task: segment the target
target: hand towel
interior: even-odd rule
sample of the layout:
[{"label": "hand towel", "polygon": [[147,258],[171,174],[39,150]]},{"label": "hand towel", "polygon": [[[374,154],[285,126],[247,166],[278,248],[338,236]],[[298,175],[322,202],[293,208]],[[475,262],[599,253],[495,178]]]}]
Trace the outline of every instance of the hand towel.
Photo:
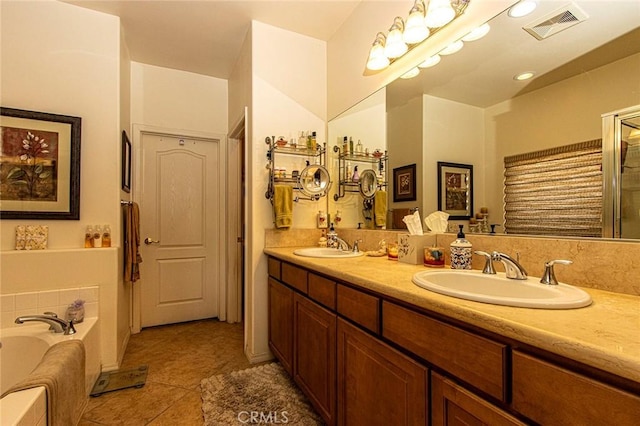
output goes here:
[{"label": "hand towel", "polygon": [[140,279],[140,274],[139,265],[142,261],[139,251],[140,242],[139,217],[139,205],[134,202],[125,206],[125,216],[124,257],[125,264],[124,277],[124,281],[133,283]]},{"label": "hand towel", "polygon": [[288,185],[275,185],[272,203],[274,208],[275,224],[276,228],[283,229],[287,229],[292,226],[293,194],[293,187]]},{"label": "hand towel", "polygon": [[381,227],[386,226],[387,208],[387,195],[386,191],[382,190],[377,190],[374,196],[374,209],[375,225]]},{"label": "hand towel", "polygon": [[2,397],[10,393],[42,386],[46,388],[47,408],[47,424],[51,426],[62,426],[75,425],[79,422],[87,402],[87,397],[85,391],[85,363],[86,358],[84,345],[82,341],[78,339],[63,341],[50,347],[38,365],[29,376],[10,388]]}]

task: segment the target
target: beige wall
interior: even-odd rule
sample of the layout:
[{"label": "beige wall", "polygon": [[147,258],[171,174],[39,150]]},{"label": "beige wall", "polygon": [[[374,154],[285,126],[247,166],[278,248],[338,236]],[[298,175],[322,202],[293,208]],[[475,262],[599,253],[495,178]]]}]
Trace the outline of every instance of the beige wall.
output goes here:
[{"label": "beige wall", "polygon": [[[251,31],[252,70],[251,121],[250,138],[247,143],[248,154],[247,175],[248,194],[247,255],[246,263],[249,269],[246,279],[247,296],[245,308],[249,320],[246,325],[249,336],[246,351],[248,357],[255,361],[270,358],[268,346],[267,283],[266,257],[262,252],[264,245],[264,229],[273,228],[273,211],[270,203],[265,197],[268,179],[265,137],[285,135],[297,130],[316,130],[318,143],[326,141],[326,44],[318,40],[253,21]],[[315,222],[315,215],[319,209],[327,209],[326,197],[317,202],[305,201],[293,204],[294,227],[311,227]]]},{"label": "beige wall", "polygon": [[[120,235],[120,158],[121,100],[120,81],[121,47],[119,18],[54,1],[37,2],[1,2],[2,60],[2,106],[82,117],[80,220],[44,221],[3,220],[1,232],[2,294],[48,290],[93,285],[100,285],[99,314],[101,318],[102,364],[114,368],[119,358],[125,328],[119,325],[118,304],[123,295],[119,280],[120,238],[113,238],[114,249],[83,249],[84,230],[87,225],[110,224],[113,235]],[[49,251],[37,252],[14,252],[14,226],[20,223],[49,225]]]},{"label": "beige wall", "polygon": [[485,142],[487,203],[490,210],[502,213],[503,158],[506,156],[596,139],[602,137],[602,114],[640,104],[640,53],[605,66],[541,89],[498,104],[486,109],[485,118]]}]

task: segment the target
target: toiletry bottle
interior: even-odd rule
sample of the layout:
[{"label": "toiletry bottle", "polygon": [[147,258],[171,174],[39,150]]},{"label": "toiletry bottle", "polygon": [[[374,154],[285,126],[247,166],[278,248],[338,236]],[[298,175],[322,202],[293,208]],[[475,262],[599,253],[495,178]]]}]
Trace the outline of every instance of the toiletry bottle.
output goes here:
[{"label": "toiletry bottle", "polygon": [[356,154],[360,156],[363,154],[363,146],[360,140],[359,139],[356,145]]},{"label": "toiletry bottle", "polygon": [[352,171],[350,162],[346,162],[345,171],[345,181],[347,181],[352,178]]},{"label": "toiletry bottle", "polygon": [[314,130],[311,134],[309,141],[309,146],[307,147],[311,150],[315,150],[317,146],[317,138],[316,133]]},{"label": "toiletry bottle", "polygon": [[102,247],[111,247],[111,232],[110,227],[108,224],[104,226],[102,236]]},{"label": "toiletry bottle", "polygon": [[102,230],[100,226],[101,225],[96,225],[94,229],[93,238],[93,247],[96,248],[102,247]]},{"label": "toiletry bottle", "polygon": [[463,230],[463,225],[459,225],[459,232],[455,241],[451,243],[450,247],[451,265],[451,269],[471,269],[472,263],[472,244],[465,237]]},{"label": "toiletry bottle", "polygon": [[359,178],[358,165],[354,166],[354,169],[352,177],[352,182],[356,183],[359,182]]},{"label": "toiletry bottle", "polygon": [[342,149],[342,153],[346,155],[347,153],[348,155],[348,137],[344,135]]},{"label": "toiletry bottle", "polygon": [[85,236],[85,240],[84,247],[87,248],[92,248],[93,246],[93,229],[91,225],[86,226]]},{"label": "toiletry bottle", "polygon": [[354,153],[354,144],[352,138],[353,137],[349,137],[349,151],[350,155],[353,155]]}]

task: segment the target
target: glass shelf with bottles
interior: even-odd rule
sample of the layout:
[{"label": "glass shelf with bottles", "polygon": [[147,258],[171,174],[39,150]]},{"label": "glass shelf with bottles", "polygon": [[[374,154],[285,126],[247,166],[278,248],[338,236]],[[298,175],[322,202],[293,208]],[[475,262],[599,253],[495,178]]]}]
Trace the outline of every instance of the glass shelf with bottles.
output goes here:
[{"label": "glass shelf with bottles", "polygon": [[387,185],[386,172],[388,159],[387,154],[377,150],[373,153],[369,153],[360,146],[356,152],[345,152],[338,146],[334,146],[333,151],[338,154],[338,188],[337,193],[333,195],[335,201],[343,197],[348,193],[363,193],[361,185],[360,174],[366,170],[371,169],[375,173],[376,185],[378,190],[386,189]]}]

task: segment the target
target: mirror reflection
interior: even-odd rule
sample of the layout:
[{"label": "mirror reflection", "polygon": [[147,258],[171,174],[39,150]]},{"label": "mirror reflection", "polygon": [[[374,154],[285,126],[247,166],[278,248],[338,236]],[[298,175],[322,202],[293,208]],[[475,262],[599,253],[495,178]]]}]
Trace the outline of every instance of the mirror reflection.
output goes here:
[{"label": "mirror reflection", "polygon": [[[499,224],[498,231],[504,231],[504,158],[516,155],[602,139],[603,161],[611,159],[612,166],[601,165],[602,179],[611,180],[624,168],[624,179],[632,181],[631,164],[621,164],[620,139],[603,135],[603,116],[640,104],[640,31],[638,27],[640,8],[637,2],[578,1],[569,4],[579,17],[578,22],[538,39],[522,27],[537,27],[567,8],[567,2],[545,1],[529,16],[517,19],[509,18],[505,12],[490,21],[491,31],[483,39],[467,43],[459,53],[445,57],[434,67],[422,69],[418,78],[395,81],[329,123],[329,142],[347,134],[359,139],[367,146],[386,147],[388,154],[388,177],[396,168],[416,163],[417,192],[415,201],[393,202],[392,187],[388,195],[388,210],[419,208],[423,217],[437,209],[437,161],[474,165],[474,207],[487,209],[489,222]],[[359,215],[362,198],[351,196],[332,204],[329,211],[342,210],[343,226],[354,227],[365,220]],[[624,221],[639,219],[640,195],[632,192],[629,198],[617,201],[620,210],[604,217],[611,216],[613,223],[626,212]],[[534,72],[533,79],[518,82],[514,76],[524,71]],[[379,134],[362,136],[356,132],[373,126]],[[637,155],[638,145],[628,143],[626,157]],[[639,237],[610,234],[608,223],[603,223],[603,236]],[[603,193],[604,204],[610,203],[611,194]]]}]

